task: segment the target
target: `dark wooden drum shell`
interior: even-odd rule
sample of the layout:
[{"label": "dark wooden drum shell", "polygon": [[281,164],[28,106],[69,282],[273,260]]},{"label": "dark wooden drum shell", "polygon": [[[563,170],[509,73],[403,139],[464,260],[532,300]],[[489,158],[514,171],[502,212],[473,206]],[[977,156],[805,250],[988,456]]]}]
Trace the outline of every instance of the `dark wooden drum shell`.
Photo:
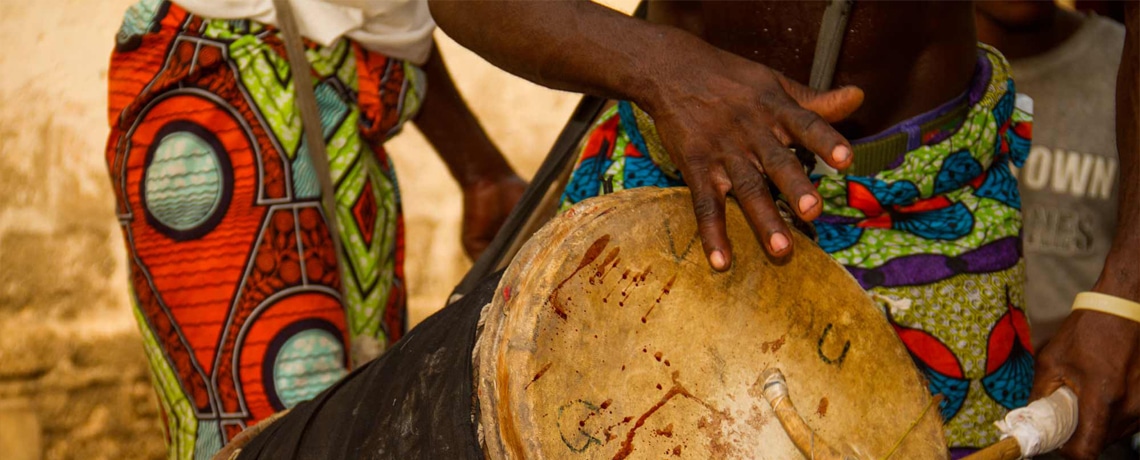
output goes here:
[{"label": "dark wooden drum shell", "polygon": [[299,404],[283,417],[270,424],[243,447],[237,458],[275,460],[300,459],[484,459],[473,420],[472,353],[480,311],[490,301],[500,275],[495,275],[483,281],[475,291],[424,320],[383,355],[357,369],[313,400]]}]

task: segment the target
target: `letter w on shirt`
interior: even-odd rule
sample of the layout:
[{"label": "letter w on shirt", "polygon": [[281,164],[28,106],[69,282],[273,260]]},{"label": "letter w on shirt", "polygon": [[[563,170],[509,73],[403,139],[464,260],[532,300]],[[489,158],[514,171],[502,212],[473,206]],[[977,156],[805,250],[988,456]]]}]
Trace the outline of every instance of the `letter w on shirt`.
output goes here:
[{"label": "letter w on shirt", "polygon": [[1041,190],[1047,186],[1055,193],[1068,194],[1078,198],[1088,197],[1108,200],[1116,180],[1117,159],[1091,154],[1056,149],[1052,150],[1043,146],[1033,146],[1023,169],[1018,172],[1023,182],[1023,186],[1033,190]]}]

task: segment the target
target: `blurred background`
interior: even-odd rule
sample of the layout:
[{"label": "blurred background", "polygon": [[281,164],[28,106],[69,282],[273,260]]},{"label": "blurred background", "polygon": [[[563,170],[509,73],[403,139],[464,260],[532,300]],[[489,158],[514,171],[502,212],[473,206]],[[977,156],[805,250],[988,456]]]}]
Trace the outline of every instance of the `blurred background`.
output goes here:
[{"label": "blurred background", "polygon": [[[122,16],[133,0],[0,0],[0,455],[7,459],[38,458],[161,458],[164,451],[162,430],[137,327],[130,312],[122,236],[113,213],[113,199],[105,164],[107,63]],[[460,193],[441,162],[412,126],[386,146],[397,164],[407,227],[407,265],[412,325],[442,307],[448,293],[470,266],[459,245]],[[493,138],[522,176],[532,176],[579,97],[542,88],[496,69],[436,31],[443,53],[460,89]],[[1115,2],[1079,2],[1078,9],[1093,8],[1111,16]],[[609,0],[601,2],[628,13],[636,6],[636,0]]]},{"label": "blurred background", "polygon": [[[114,201],[103,154],[108,131],[106,93],[108,60],[122,16],[133,0],[4,0],[0,2],[0,457],[12,460],[20,458],[161,458],[164,451],[162,430],[137,327],[130,311],[123,239],[112,209]],[[402,191],[407,229],[407,265],[412,325],[443,306],[446,297],[470,265],[459,244],[461,196],[443,164],[411,125],[386,146],[396,164]],[[523,178],[532,176],[579,97],[546,89],[504,73],[437,32],[443,53],[458,85],[491,136]],[[625,12],[633,11],[636,0],[605,2]]]}]

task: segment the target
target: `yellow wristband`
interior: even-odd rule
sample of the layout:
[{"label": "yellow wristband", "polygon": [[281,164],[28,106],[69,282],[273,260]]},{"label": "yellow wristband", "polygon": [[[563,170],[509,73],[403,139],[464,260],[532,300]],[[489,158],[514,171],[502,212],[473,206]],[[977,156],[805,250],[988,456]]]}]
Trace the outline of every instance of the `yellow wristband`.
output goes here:
[{"label": "yellow wristband", "polygon": [[1112,315],[1131,320],[1136,322],[1140,322],[1140,303],[1109,295],[1096,292],[1080,292],[1075,299],[1072,308],[1073,310],[1082,309],[1095,311]]}]

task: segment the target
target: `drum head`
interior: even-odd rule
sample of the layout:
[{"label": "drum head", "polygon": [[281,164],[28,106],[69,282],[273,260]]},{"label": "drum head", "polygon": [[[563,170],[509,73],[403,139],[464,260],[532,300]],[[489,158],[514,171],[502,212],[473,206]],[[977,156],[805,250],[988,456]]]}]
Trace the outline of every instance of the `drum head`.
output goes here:
[{"label": "drum head", "polygon": [[773,367],[785,375],[790,398],[820,447],[827,443],[846,456],[864,459],[947,458],[938,407],[904,347],[877,306],[846,271],[805,236],[794,234],[795,254],[783,262],[766,256],[736,204],[729,203],[727,220],[734,253],[734,266],[725,273],[714,272],[705,261],[687,189],[642,188],[588,200],[550,222],[526,244],[502,278],[492,304],[486,308],[475,355],[480,430],[488,458],[563,458],[685,458],[804,459],[763,394],[762,372]]}]

